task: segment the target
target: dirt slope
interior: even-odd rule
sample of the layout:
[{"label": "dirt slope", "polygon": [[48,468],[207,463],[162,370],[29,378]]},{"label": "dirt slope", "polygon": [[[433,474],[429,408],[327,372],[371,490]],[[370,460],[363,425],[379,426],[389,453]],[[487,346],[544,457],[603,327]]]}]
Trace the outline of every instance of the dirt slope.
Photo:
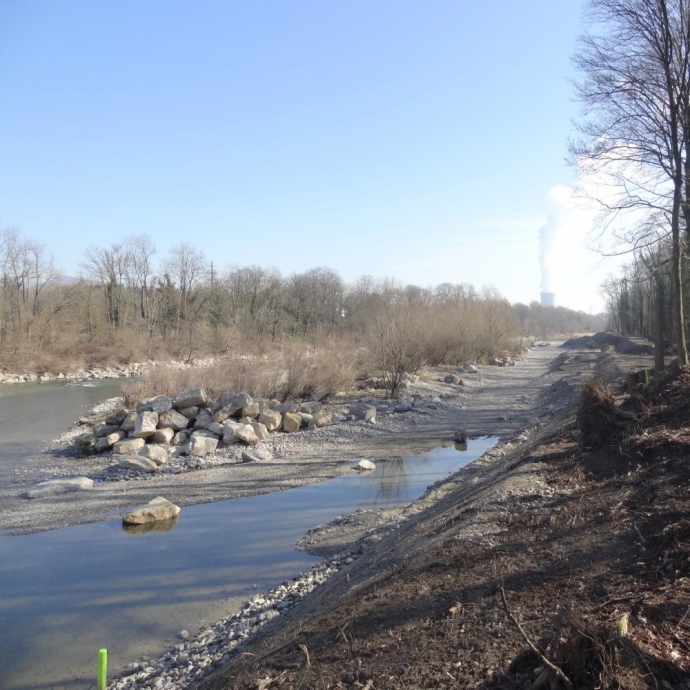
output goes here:
[{"label": "dirt slope", "polygon": [[[314,592],[245,649],[244,655],[202,683],[202,690],[277,688],[512,688],[690,688],[690,464],[690,373],[684,372],[640,397],[613,400],[615,408],[626,408],[616,419],[616,442],[583,447],[582,436],[572,433],[575,417],[568,416],[509,453],[486,458],[463,472],[455,489],[430,508],[413,517]],[[609,407],[589,405],[595,417],[608,422]],[[527,637],[540,652],[527,649]],[[552,670],[539,653],[561,671]]]}]

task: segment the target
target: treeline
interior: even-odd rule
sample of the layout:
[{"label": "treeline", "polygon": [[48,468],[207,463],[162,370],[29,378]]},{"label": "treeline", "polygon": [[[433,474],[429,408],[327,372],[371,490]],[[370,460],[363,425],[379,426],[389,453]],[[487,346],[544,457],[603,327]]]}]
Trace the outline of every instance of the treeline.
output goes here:
[{"label": "treeline", "polygon": [[520,332],[525,338],[534,337],[543,339],[561,336],[569,337],[577,333],[594,333],[604,330],[607,325],[607,317],[606,313],[590,314],[580,311],[572,310],[562,306],[551,307],[542,305],[536,300],[527,305],[522,303],[513,304],[513,313],[519,325]]},{"label": "treeline", "polygon": [[2,366],[52,370],[91,364],[115,364],[152,357],[188,359],[226,352],[257,352],[289,340],[315,344],[330,339],[341,339],[382,353],[381,346],[398,348],[387,357],[404,357],[410,369],[420,363],[451,364],[514,349],[521,339],[592,330],[592,317],[563,308],[544,308],[537,304],[513,306],[494,289],[477,290],[469,284],[442,284],[432,289],[363,277],[349,285],[332,269],[317,268],[285,277],[275,270],[256,267],[224,268],[195,248],[183,243],[159,258],[151,238],[142,234],[105,247],[90,247],[82,256],[80,278],[66,278],[58,273],[46,249],[13,230],[0,231],[0,355]]}]

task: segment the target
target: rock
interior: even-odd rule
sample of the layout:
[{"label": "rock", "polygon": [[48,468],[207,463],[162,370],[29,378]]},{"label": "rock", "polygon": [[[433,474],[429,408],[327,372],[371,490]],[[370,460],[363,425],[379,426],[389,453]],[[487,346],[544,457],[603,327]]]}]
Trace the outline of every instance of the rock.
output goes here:
[{"label": "rock", "polygon": [[374,406],[362,403],[358,403],[349,407],[349,413],[355,420],[362,421],[370,421],[376,418],[376,409]]},{"label": "rock", "polygon": [[254,430],[250,424],[239,424],[234,427],[233,432],[236,438],[250,445],[256,445],[259,443],[259,439]]},{"label": "rock", "polygon": [[282,422],[282,414],[275,410],[268,410],[260,414],[258,421],[265,426],[269,432],[280,429]]},{"label": "rock", "polygon": [[302,418],[297,414],[288,412],[283,415],[283,431],[290,433],[298,432],[300,428],[302,423]]},{"label": "rock", "polygon": [[158,466],[165,464],[168,460],[168,453],[166,449],[160,445],[150,444],[140,448],[139,455],[152,461]]},{"label": "rock", "polygon": [[179,393],[175,400],[174,404],[178,409],[187,408],[192,406],[203,407],[207,406],[207,398],[204,390],[200,388],[188,388]]},{"label": "rock", "polygon": [[107,436],[99,438],[96,442],[95,449],[98,453],[106,450],[110,448],[116,443],[123,439],[126,435],[126,432],[119,430]]},{"label": "rock", "polygon": [[325,391],[321,390],[323,391],[318,391],[313,394],[312,396],[312,400],[316,402],[323,402],[329,395],[329,391]]},{"label": "rock", "polygon": [[252,397],[246,393],[225,392],[221,394],[220,403],[222,407],[233,405],[238,409],[243,408],[253,402]]},{"label": "rock", "polygon": [[40,498],[72,492],[89,489],[93,487],[93,480],[85,477],[75,477],[77,478],[55,479],[42,482],[27,491],[27,497],[31,499]]},{"label": "rock", "polygon": [[249,423],[254,431],[259,441],[263,441],[267,440],[270,436],[268,431],[265,425],[261,423],[254,420],[250,420]]},{"label": "rock", "polygon": [[331,415],[327,413],[323,410],[317,410],[312,416],[312,423],[315,427],[320,428],[332,424],[332,419]]},{"label": "rock", "polygon": [[232,403],[223,407],[214,414],[212,418],[213,422],[222,423],[232,416],[236,414],[241,408]]},{"label": "rock", "polygon": [[152,500],[146,505],[135,508],[123,518],[123,524],[134,525],[138,525],[167,520],[175,519],[180,513],[180,508],[163,497],[157,497]]},{"label": "rock", "polygon": [[162,395],[153,398],[147,401],[150,408],[154,413],[161,414],[166,412],[172,408],[173,402],[169,396]]},{"label": "rock", "polygon": [[408,412],[412,410],[412,405],[408,402],[401,402],[393,407],[393,413],[403,413]]},{"label": "rock", "polygon": [[212,417],[208,411],[204,410],[199,414],[194,422],[194,429],[204,429],[208,428],[208,425],[214,423]]},{"label": "rock", "polygon": [[102,423],[98,423],[93,426],[93,435],[97,438],[104,437],[109,435],[119,430],[119,426]]},{"label": "rock", "polygon": [[170,410],[163,413],[159,416],[157,427],[162,428],[171,428],[175,431],[180,431],[186,428],[189,423],[189,419],[180,412],[174,410]]},{"label": "rock", "polygon": [[527,425],[531,427],[539,426],[540,422],[539,418],[538,417],[534,417],[529,419]]},{"label": "rock", "polygon": [[212,421],[207,425],[206,429],[212,433],[220,437],[224,434],[225,427],[221,424]]},{"label": "rock", "polygon": [[98,452],[96,448],[98,440],[90,434],[80,436],[75,439],[75,444],[81,453],[85,455],[92,455]]},{"label": "rock", "polygon": [[293,402],[287,402],[279,405],[274,410],[282,414],[290,413],[294,414],[300,411],[300,404]]},{"label": "rock", "polygon": [[195,406],[189,406],[191,407],[181,408],[178,411],[179,413],[189,420],[194,418],[198,415],[199,411],[199,407]]},{"label": "rock", "polygon": [[105,422],[106,424],[113,425],[119,428],[127,415],[128,411],[124,408],[120,408],[120,409],[106,417]]},{"label": "rock", "polygon": [[272,455],[267,449],[260,447],[256,447],[243,451],[242,456],[242,462],[249,462],[268,461],[273,459]]},{"label": "rock", "polygon": [[133,412],[127,413],[122,422],[120,427],[123,431],[128,432],[134,430],[137,414]]},{"label": "rock", "polygon": [[464,385],[462,378],[456,374],[448,374],[444,379],[445,383],[457,385]]},{"label": "rock", "polygon": [[145,440],[142,438],[127,438],[129,439],[124,439],[114,444],[113,451],[116,454],[127,454],[136,452],[145,445]]},{"label": "rock", "polygon": [[158,428],[149,438],[149,443],[165,444],[169,444],[172,440],[175,435],[175,431],[172,428],[167,427],[163,428]]},{"label": "rock", "polygon": [[368,471],[376,469],[376,465],[371,461],[366,459],[361,459],[353,468],[359,471]]},{"label": "rock", "polygon": [[120,461],[119,466],[121,468],[150,473],[155,472],[158,466],[154,461],[144,457],[136,456],[128,456]]},{"label": "rock", "polygon": [[463,367],[463,371],[466,373],[474,374],[478,374],[479,372],[478,368],[474,362],[469,362],[469,361],[464,363]]},{"label": "rock", "polygon": [[322,406],[321,403],[313,401],[307,401],[309,402],[304,402],[300,404],[300,410],[305,413],[313,415],[314,414],[321,409]]},{"label": "rock", "polygon": [[229,420],[224,423],[223,442],[227,445],[238,443],[241,441],[235,434],[235,429],[242,425],[241,424],[231,420]]},{"label": "rock", "polygon": [[134,438],[146,438],[153,434],[156,430],[159,419],[158,414],[152,411],[144,411],[137,415],[134,430],[132,434]]},{"label": "rock", "polygon": [[184,444],[189,440],[190,434],[188,430],[183,430],[176,433],[173,437],[171,441],[171,445],[179,446]]},{"label": "rock", "polygon": [[189,444],[189,454],[198,457],[202,457],[216,450],[218,443],[218,439],[194,434],[191,438]]},{"label": "rock", "polygon": [[297,414],[301,418],[303,426],[304,425],[308,425],[312,423],[313,421],[313,415],[303,412],[301,412]]},{"label": "rock", "polygon": [[254,418],[259,416],[260,412],[260,407],[258,402],[252,402],[242,408],[242,416],[247,417],[252,417]]}]

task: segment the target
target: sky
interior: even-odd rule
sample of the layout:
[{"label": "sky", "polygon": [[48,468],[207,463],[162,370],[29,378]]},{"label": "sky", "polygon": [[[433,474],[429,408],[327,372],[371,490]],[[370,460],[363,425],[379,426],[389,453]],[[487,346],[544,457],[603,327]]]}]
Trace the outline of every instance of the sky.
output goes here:
[{"label": "sky", "polygon": [[[197,246],[216,267],[258,265],[288,274],[319,266],[334,268],[348,281],[365,274],[429,287],[445,281],[495,287],[513,302],[540,298],[540,230],[569,213],[567,189],[575,184],[577,171],[565,161],[579,107],[573,98],[571,57],[583,27],[584,0],[488,0],[482,4],[465,0],[201,1],[155,0],[1,0],[0,5],[0,228],[19,228],[25,236],[47,244],[63,274],[76,276],[84,249],[119,242],[133,233],[152,236],[162,261],[171,247],[184,242]],[[588,223],[569,217],[552,250],[550,272],[558,303],[589,312],[604,308],[598,285],[617,266],[591,250]]]}]

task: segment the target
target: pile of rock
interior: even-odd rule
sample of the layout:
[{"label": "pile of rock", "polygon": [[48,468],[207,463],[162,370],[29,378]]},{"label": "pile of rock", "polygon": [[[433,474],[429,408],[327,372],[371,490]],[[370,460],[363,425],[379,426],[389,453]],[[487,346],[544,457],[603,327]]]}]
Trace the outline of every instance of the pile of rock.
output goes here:
[{"label": "pile of rock", "polygon": [[496,356],[489,357],[487,360],[487,364],[494,366],[515,366],[515,362],[511,355],[507,353],[503,353]]},{"label": "pile of rock", "polygon": [[[364,390],[369,389],[384,390],[390,387],[388,381],[392,380],[393,376],[394,375],[390,374],[387,376],[377,376],[365,378],[357,382],[357,388]],[[410,386],[419,382],[419,376],[415,374],[410,374],[406,372],[401,375],[401,381],[398,387],[399,390],[407,390]]]},{"label": "pile of rock", "polygon": [[331,417],[317,401],[280,403],[276,400],[254,399],[246,393],[224,392],[217,402],[210,401],[203,388],[187,388],[174,399],[163,395],[143,401],[135,410],[121,408],[113,412],[101,422],[94,424],[90,432],[77,440],[78,445],[84,453],[96,453],[111,450],[115,454],[124,456],[120,463],[121,468],[154,473],[158,467],[167,462],[172,447],[177,454],[202,457],[216,450],[219,445],[243,444],[247,447],[242,456],[243,461],[270,460],[271,456],[267,450],[257,446],[275,432],[295,433],[303,429],[321,428],[332,423]]},{"label": "pile of rock", "polygon": [[0,384],[11,384],[15,383],[62,381],[69,382],[102,379],[140,376],[147,363],[132,363],[127,365],[108,367],[94,367],[67,373],[60,372],[56,374],[48,372],[38,374],[34,373],[27,373],[21,374],[4,372],[0,373]]}]

